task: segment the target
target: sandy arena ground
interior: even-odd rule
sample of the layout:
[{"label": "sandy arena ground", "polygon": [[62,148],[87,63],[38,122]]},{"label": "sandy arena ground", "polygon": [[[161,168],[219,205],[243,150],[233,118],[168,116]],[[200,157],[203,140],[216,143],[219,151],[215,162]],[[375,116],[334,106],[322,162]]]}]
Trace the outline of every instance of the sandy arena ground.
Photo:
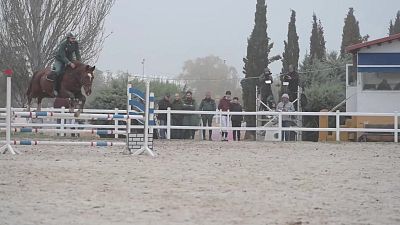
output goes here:
[{"label": "sandy arena ground", "polygon": [[400,224],[400,144],[352,143],[333,144],[311,143],[222,142],[196,141],[159,141],[155,143],[159,155],[156,159],[145,156],[136,157],[121,154],[123,148],[34,147],[17,147],[25,154],[18,156],[0,155],[0,224],[156,224],[211,224],[215,225],[232,224],[285,224],[289,225],[312,224]]}]

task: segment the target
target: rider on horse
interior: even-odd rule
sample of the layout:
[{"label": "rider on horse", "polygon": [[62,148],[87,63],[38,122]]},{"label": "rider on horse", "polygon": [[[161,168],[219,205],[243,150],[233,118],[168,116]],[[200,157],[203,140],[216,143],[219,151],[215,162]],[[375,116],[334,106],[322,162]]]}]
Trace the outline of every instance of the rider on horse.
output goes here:
[{"label": "rider on horse", "polygon": [[57,96],[59,92],[60,88],[60,84],[62,79],[62,75],[64,74],[66,66],[70,66],[73,70],[76,66],[72,61],[74,60],[74,56],[77,61],[81,61],[81,57],[79,49],[79,45],[75,37],[72,33],[68,33],[65,40],[60,44],[55,55],[55,59],[54,63],[52,67],[52,71],[47,77],[48,80],[54,82],[54,95]]}]

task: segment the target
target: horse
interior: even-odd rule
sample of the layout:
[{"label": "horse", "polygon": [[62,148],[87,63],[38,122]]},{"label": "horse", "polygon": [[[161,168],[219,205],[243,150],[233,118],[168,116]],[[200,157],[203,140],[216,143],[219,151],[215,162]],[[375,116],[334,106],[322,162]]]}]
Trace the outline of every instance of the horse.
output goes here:
[{"label": "horse", "polygon": [[[61,79],[59,95],[57,97],[68,99],[70,99],[70,111],[73,111],[78,101],[80,106],[78,110],[75,114],[75,117],[78,117],[83,110],[84,105],[86,101],[86,97],[81,92],[82,86],[87,97],[92,93],[92,85],[94,78],[94,74],[95,66],[91,66],[81,63],[77,61],[72,61],[76,66],[74,69],[67,67]],[[48,67],[34,73],[30,81],[28,89],[26,93],[28,100],[28,106],[27,110],[30,111],[31,102],[33,98],[37,98],[37,111],[41,111],[41,103],[43,98],[55,98],[53,91],[54,82],[47,80],[46,77],[51,73],[51,69]]]}]

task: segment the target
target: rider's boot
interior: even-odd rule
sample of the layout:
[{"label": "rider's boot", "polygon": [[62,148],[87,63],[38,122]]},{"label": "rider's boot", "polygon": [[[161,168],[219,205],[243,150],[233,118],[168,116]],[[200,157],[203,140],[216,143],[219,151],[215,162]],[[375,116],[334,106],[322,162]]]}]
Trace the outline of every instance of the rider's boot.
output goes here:
[{"label": "rider's boot", "polygon": [[57,77],[57,73],[55,71],[51,71],[49,75],[47,75],[46,79],[49,81],[54,82],[55,81]]},{"label": "rider's boot", "polygon": [[54,83],[54,92],[56,95],[54,96],[58,96],[59,92],[60,94],[61,83],[62,77],[61,76],[57,76],[57,77]]}]

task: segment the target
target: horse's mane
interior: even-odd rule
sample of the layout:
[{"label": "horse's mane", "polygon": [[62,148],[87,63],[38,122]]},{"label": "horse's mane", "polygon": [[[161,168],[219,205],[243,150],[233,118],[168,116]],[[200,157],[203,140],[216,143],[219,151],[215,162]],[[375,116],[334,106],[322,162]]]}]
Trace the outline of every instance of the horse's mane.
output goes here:
[{"label": "horse's mane", "polygon": [[72,68],[68,66],[66,69],[66,72],[79,71],[80,71],[84,72],[86,69],[87,64],[85,64],[79,61],[75,60],[73,60],[72,63],[74,63],[76,67],[77,68],[73,69]]}]

